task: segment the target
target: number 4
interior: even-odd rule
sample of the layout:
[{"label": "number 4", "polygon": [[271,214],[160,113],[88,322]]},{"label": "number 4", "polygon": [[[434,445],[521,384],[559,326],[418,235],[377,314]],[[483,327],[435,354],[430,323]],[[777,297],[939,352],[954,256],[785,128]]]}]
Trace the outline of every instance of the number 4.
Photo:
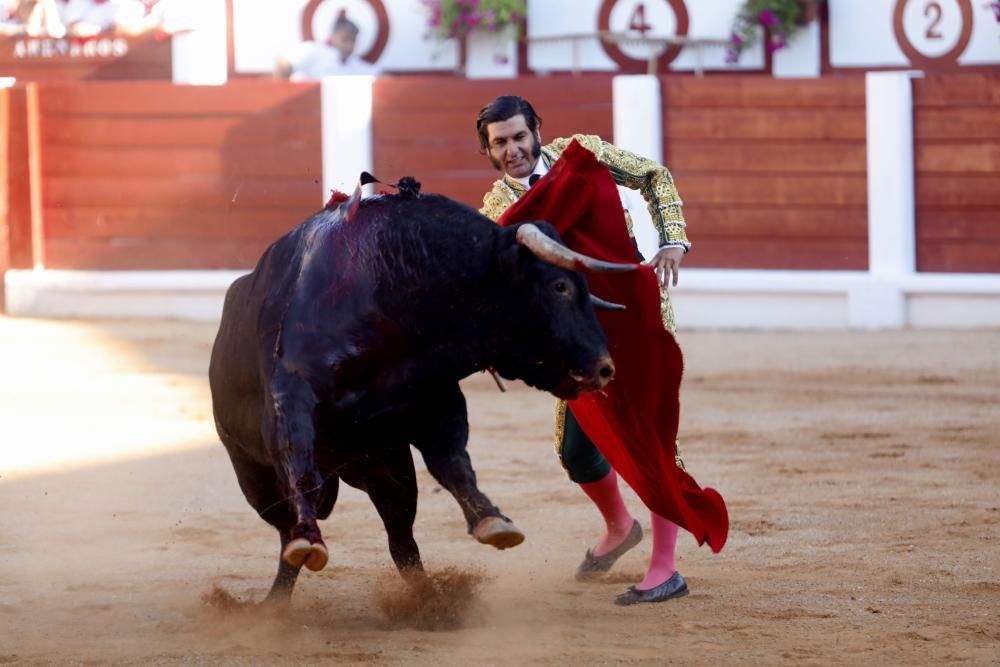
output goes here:
[{"label": "number 4", "polygon": [[630,18],[628,26],[629,30],[638,31],[641,35],[645,36],[645,33],[652,29],[652,26],[646,22],[645,15],[645,10],[644,3],[640,2],[635,9]]}]

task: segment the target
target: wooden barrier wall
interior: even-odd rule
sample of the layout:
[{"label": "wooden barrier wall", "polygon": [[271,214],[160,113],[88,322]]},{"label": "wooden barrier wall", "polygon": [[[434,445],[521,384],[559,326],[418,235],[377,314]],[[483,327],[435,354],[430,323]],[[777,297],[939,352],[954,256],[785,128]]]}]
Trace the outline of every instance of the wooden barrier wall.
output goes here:
[{"label": "wooden barrier wall", "polygon": [[436,77],[388,77],[376,81],[373,106],[374,174],[388,183],[404,176],[415,176],[425,191],[445,194],[477,208],[499,174],[480,153],[475,124],[480,109],[497,95],[516,94],[528,100],[542,119],[542,142],[576,133],[598,134],[609,139],[612,135],[612,77],[608,75],[589,75],[585,77],[561,77],[529,78],[506,81],[482,81]]},{"label": "wooden barrier wall", "polygon": [[661,77],[664,105],[664,160],[673,173],[682,200],[694,248],[685,261],[685,266],[766,269],[867,269],[867,212],[865,84],[863,77],[808,80],[784,80],[753,76],[673,77]]},{"label": "wooden barrier wall", "polygon": [[919,271],[938,272],[981,272],[1000,273],[1000,75],[931,76],[913,81],[916,195],[917,267]]},{"label": "wooden barrier wall", "polygon": [[[29,268],[38,262],[55,269],[202,269],[250,267],[269,242],[316,210],[323,203],[319,85],[249,80],[220,87],[186,87],[157,82],[39,83],[0,92],[0,125],[7,124],[0,162],[6,169],[0,189],[7,188],[6,236],[0,224],[0,267]],[[677,179],[695,248],[684,265],[727,268],[866,269],[867,263],[864,78],[782,81],[766,77],[664,77],[665,160]],[[532,101],[543,118],[543,140],[583,131],[612,138],[611,76],[536,78],[501,82],[429,77],[390,77],[375,82],[373,172],[387,182],[409,174],[423,182],[425,191],[445,193],[477,207],[497,174],[478,150],[474,121],[480,107],[495,95],[513,91]],[[1000,82],[995,75],[960,75],[914,81],[918,267],[922,271],[1000,271]]]},{"label": "wooden barrier wall", "polygon": [[[52,269],[207,269],[251,267],[268,243],[322,206],[319,85],[268,81],[231,84],[224,87],[186,87],[156,82],[69,84],[31,84],[14,92],[18,100],[12,110],[22,115],[11,130],[13,266],[26,267],[39,262]],[[27,127],[27,147],[18,142],[21,127]],[[37,173],[24,173],[24,163],[37,165]],[[34,242],[26,229],[35,229]]]}]

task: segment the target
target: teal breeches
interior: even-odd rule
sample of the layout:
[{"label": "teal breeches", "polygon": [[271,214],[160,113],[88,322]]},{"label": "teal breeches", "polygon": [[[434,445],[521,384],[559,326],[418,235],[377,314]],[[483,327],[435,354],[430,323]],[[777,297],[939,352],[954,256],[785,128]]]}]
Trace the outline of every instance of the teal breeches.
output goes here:
[{"label": "teal breeches", "polygon": [[570,479],[574,482],[579,484],[595,482],[605,477],[612,469],[610,465],[579,425],[571,411],[567,408],[565,412],[565,419],[561,446],[558,451],[559,458]]}]

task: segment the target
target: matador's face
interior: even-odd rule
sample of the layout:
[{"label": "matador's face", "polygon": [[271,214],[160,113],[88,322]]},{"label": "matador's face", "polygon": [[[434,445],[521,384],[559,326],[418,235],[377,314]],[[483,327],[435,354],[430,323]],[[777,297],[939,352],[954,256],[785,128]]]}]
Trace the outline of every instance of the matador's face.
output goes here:
[{"label": "matador's face", "polygon": [[509,119],[487,124],[488,140],[488,154],[491,161],[496,168],[515,178],[526,178],[532,173],[540,155],[541,144],[539,131],[531,132],[523,115],[519,114]]}]

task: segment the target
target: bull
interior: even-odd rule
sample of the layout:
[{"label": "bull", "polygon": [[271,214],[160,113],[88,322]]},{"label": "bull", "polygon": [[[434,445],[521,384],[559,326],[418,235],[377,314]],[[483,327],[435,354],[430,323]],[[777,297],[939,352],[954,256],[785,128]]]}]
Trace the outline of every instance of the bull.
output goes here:
[{"label": "bull", "polygon": [[419,549],[412,535],[418,493],[410,445],[420,451],[430,473],[459,503],[470,533],[481,542],[503,549],[521,543],[523,535],[480,490],[467,451],[468,413],[458,380],[485,368],[567,399],[606,386],[615,372],[594,307],[615,307],[592,296],[579,270],[629,270],[635,266],[597,261],[566,249],[551,226],[540,222],[502,229],[474,210],[443,196],[421,194],[417,182],[404,178],[397,193],[361,199],[359,188],[351,198],[317,213],[268,247],[252,272],[236,280],[227,291],[220,326],[213,346],[209,373],[215,423],[248,503],[280,534],[279,568],[266,600],[288,601],[302,567],[320,571],[330,557],[316,520],[328,518],[337,499],[340,480],[367,493],[384,525],[393,562],[404,576],[422,571]]}]

